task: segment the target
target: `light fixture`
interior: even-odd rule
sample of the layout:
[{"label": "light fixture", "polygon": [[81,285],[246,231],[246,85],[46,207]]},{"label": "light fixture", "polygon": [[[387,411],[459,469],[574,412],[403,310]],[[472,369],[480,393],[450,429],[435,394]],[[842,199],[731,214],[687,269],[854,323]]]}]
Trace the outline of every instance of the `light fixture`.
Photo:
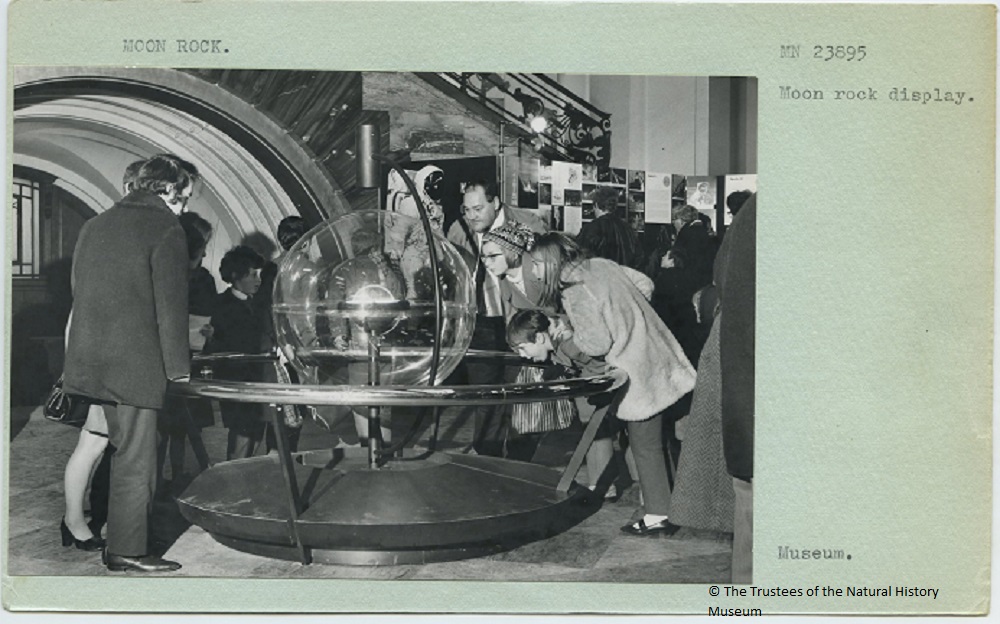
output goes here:
[{"label": "light fixture", "polygon": [[528,119],[528,124],[533,131],[540,134],[544,132],[548,127],[548,120],[542,115],[536,115]]}]

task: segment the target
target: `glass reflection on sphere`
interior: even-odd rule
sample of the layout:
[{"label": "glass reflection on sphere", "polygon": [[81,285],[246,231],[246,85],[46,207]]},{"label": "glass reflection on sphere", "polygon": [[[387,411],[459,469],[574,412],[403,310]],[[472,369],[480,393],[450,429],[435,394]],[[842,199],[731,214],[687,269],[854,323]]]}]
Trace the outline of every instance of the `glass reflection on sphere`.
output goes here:
[{"label": "glass reflection on sphere", "polygon": [[[280,263],[273,296],[273,314],[278,344],[305,383],[340,385],[368,385],[370,357],[378,357],[378,385],[426,385],[429,381],[435,334],[434,286],[430,264],[430,248],[419,220],[386,211],[360,211],[324,222],[311,230],[285,254]],[[439,286],[443,302],[439,365],[434,382],[439,383],[457,366],[469,346],[475,319],[475,297],[467,255],[436,232],[433,241],[438,258]]]}]

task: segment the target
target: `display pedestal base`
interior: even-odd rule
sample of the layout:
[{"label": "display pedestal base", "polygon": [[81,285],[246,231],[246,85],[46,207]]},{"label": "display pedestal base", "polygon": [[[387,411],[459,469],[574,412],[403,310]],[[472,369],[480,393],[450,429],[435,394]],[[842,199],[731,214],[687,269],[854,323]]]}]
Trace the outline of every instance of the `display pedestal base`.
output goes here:
[{"label": "display pedestal base", "polygon": [[[489,457],[436,453],[416,458],[418,450],[408,450],[406,460],[390,462],[377,471],[369,468],[364,447],[294,453],[292,459],[303,510],[296,522],[301,546],[308,551],[313,562],[346,565],[385,565],[418,564],[475,557],[505,550],[564,531],[597,510],[587,502],[589,491],[574,484],[567,493],[556,490],[561,473],[543,466]],[[178,500],[182,515],[190,522],[203,528],[222,544],[241,551],[279,559],[300,559],[300,550],[290,529],[286,487],[277,455],[220,463],[198,476]]]}]

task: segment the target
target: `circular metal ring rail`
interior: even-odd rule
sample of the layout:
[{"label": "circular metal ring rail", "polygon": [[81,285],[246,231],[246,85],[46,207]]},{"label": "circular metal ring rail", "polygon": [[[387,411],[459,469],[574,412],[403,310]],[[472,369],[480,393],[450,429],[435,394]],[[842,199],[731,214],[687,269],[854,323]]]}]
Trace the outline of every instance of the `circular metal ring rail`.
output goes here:
[{"label": "circular metal ring rail", "polygon": [[[279,357],[272,353],[248,354],[231,352],[227,353],[201,354],[192,357],[192,364],[210,364],[222,362],[256,363],[275,362]],[[495,362],[499,361],[508,364],[513,364],[525,366],[539,365],[523,358],[512,352],[468,349],[462,359],[468,361],[476,361],[489,360]],[[399,352],[405,354],[405,349],[394,349],[393,353]],[[353,359],[367,359],[367,355],[362,358],[350,358]]]},{"label": "circular metal ring rail", "polygon": [[491,405],[501,402],[522,403],[588,396],[611,389],[619,379],[613,375],[596,376],[527,384],[417,387],[405,386],[350,386],[290,385],[271,383],[197,380],[185,382],[171,382],[169,393],[182,397],[203,398],[250,403],[312,405],[436,406],[441,405]]},{"label": "circular metal ring rail", "polygon": [[587,396],[610,390],[617,380],[612,374],[528,384],[415,387],[403,386],[350,386],[290,385],[271,383],[223,381],[195,381],[170,383],[170,393],[178,396],[250,403],[309,405],[369,405],[392,406],[485,405],[502,402],[515,403],[535,402]]},{"label": "circular metal ring rail", "polygon": [[[336,385],[293,385],[270,383],[215,380],[195,380],[170,383],[169,393],[179,396],[263,404],[330,405],[429,406],[454,405],[489,405],[501,402],[522,403],[588,396],[606,391],[618,385],[623,379],[616,373],[595,376],[522,384],[445,386],[358,386]],[[219,354],[195,357],[195,362],[200,364],[220,361],[259,362],[275,360],[273,355]],[[498,359],[510,363],[526,364],[524,360],[512,353],[481,351],[469,353],[472,359]]]}]

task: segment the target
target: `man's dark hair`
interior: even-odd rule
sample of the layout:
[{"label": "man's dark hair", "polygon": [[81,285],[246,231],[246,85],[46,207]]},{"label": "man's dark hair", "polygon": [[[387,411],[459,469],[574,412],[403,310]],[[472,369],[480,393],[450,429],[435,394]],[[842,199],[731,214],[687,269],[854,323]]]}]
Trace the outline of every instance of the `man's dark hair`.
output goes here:
[{"label": "man's dark hair", "polygon": [[238,245],[227,252],[222,259],[220,265],[220,275],[225,282],[232,284],[247,276],[252,269],[259,269],[263,267],[264,261],[262,257],[252,249],[244,245]]},{"label": "man's dark hair", "polygon": [[593,198],[595,207],[607,213],[615,214],[618,200],[618,192],[614,187],[602,186],[596,189]]},{"label": "man's dark hair", "polygon": [[464,183],[465,193],[477,186],[483,190],[485,197],[488,202],[492,202],[498,195],[498,188],[495,180],[481,178],[467,181]]},{"label": "man's dark hair", "polygon": [[283,250],[287,251],[307,232],[307,225],[304,219],[299,216],[291,216],[283,218],[278,226],[277,235],[278,241]]},{"label": "man's dark hair", "polygon": [[133,185],[133,190],[141,190],[160,194],[168,192],[168,187],[172,186],[179,191],[184,189],[199,179],[199,174],[195,165],[172,154],[158,154],[144,162],[137,173]]},{"label": "man's dark hair", "polygon": [[508,324],[506,332],[508,343],[511,348],[516,350],[518,346],[527,343],[532,343],[536,340],[537,334],[547,332],[551,324],[550,320],[545,313],[534,309],[524,309],[515,313]]},{"label": "man's dark hair", "polygon": [[750,198],[753,193],[748,190],[740,190],[729,195],[726,200],[727,207],[732,215],[735,216],[742,207],[746,201]]},{"label": "man's dark hair", "polygon": [[127,193],[134,189],[134,184],[140,170],[146,161],[144,160],[137,160],[128,165],[123,175],[123,180],[122,184]]}]

